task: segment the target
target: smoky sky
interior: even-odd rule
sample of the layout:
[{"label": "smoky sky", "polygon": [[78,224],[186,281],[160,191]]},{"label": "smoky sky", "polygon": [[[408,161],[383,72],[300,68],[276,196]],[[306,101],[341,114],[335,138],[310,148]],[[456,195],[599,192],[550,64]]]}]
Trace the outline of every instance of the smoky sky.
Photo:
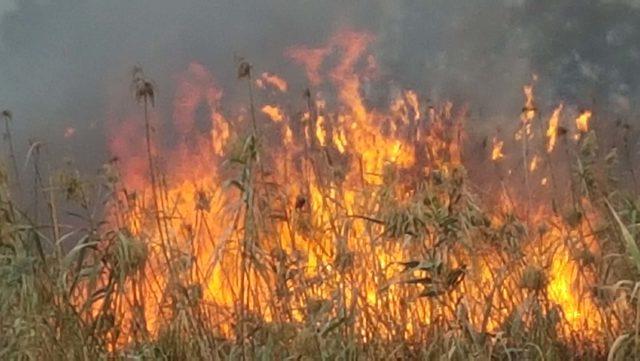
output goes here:
[{"label": "smoky sky", "polygon": [[[535,74],[539,77],[536,86],[541,101],[551,107],[560,101],[581,106],[599,107],[632,115],[637,107],[640,84],[640,7],[639,1],[591,0],[424,0],[318,1],[314,0],[30,0],[0,1],[0,106],[13,110],[18,148],[24,150],[30,137],[46,140],[50,154],[72,155],[76,161],[89,167],[107,159],[104,127],[108,109],[114,106],[112,92],[129,93],[130,69],[138,63],[158,85],[158,104],[170,104],[175,74],[195,60],[210,69],[223,89],[231,95],[238,88],[233,56],[244,56],[257,68],[294,76],[296,65],[282,56],[284,49],[295,44],[319,45],[336,31],[344,28],[368,31],[377,37],[370,51],[378,60],[383,73],[402,87],[417,89],[435,100],[447,99],[468,104],[477,113],[517,115],[522,105],[521,87]],[[76,133],[71,140],[62,139],[66,127],[75,127]],[[132,107],[133,97],[119,97],[123,108]],[[304,86],[304,79],[292,80],[293,85]]]}]

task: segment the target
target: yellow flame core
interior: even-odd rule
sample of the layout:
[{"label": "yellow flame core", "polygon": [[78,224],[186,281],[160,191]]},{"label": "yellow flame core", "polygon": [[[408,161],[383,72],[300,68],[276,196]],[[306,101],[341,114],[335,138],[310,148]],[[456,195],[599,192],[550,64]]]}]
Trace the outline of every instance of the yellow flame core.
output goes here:
[{"label": "yellow flame core", "polygon": [[534,156],[531,161],[529,166],[529,170],[530,172],[534,172],[538,167],[538,166],[540,159],[538,155],[534,155]]},{"label": "yellow flame core", "polygon": [[270,105],[264,105],[261,110],[265,114],[273,121],[276,122],[281,122],[284,120],[284,116],[282,111],[278,106]]},{"label": "yellow flame core", "polygon": [[554,150],[556,143],[558,134],[558,130],[560,118],[561,113],[563,109],[563,104],[560,104],[554,111],[549,121],[549,125],[546,134],[548,139],[547,152],[550,153]]},{"label": "yellow flame core", "polygon": [[326,131],[324,127],[324,117],[322,116],[318,116],[316,124],[316,137],[319,142],[321,146],[325,146],[326,139],[327,135]]},{"label": "yellow flame core", "polygon": [[495,137],[493,139],[493,145],[491,155],[491,160],[496,161],[504,158],[504,155],[502,150],[503,148],[504,142],[499,140]]},{"label": "yellow flame core", "polygon": [[548,182],[548,178],[546,177],[542,178],[540,185],[541,184],[543,186],[547,186]]},{"label": "yellow flame core", "polygon": [[580,133],[585,133],[589,131],[589,121],[593,113],[589,110],[584,110],[586,111],[582,111],[580,115],[576,118],[576,127]]}]

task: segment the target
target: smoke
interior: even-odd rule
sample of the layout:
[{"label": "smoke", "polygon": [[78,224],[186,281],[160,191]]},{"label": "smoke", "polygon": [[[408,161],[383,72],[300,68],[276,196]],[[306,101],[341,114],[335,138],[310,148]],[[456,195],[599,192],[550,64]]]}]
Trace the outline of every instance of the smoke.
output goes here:
[{"label": "smoke", "polygon": [[[296,83],[301,93],[305,83],[300,70],[282,55],[284,49],[293,44],[320,44],[338,29],[347,28],[370,31],[377,39],[371,50],[378,60],[384,74],[401,86],[417,89],[434,100],[448,99],[468,104],[470,109],[480,114],[502,115],[516,119],[522,103],[521,86],[530,81],[533,73],[538,75],[537,94],[552,107],[559,101],[629,113],[635,110],[640,88],[640,1],[588,0],[581,1],[553,0],[436,0],[424,1],[394,0],[357,1],[225,0],[17,0],[0,4],[0,105],[13,111],[18,142],[26,149],[28,137],[44,138],[53,154],[77,154],[75,160],[91,169],[106,158],[104,127],[106,115],[113,106],[114,93],[129,94],[130,67],[139,63],[158,85],[160,105],[171,103],[174,75],[194,60],[211,69],[226,94],[233,95],[239,87],[235,78],[234,55],[244,56],[258,68],[279,73],[300,75]],[[132,107],[133,97],[118,97],[122,107]]]}]

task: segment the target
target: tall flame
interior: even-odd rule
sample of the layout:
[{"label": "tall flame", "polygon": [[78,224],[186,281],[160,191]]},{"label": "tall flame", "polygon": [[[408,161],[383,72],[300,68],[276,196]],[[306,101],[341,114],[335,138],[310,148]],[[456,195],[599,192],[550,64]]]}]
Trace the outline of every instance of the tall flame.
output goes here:
[{"label": "tall flame", "polygon": [[561,102],[555,109],[552,114],[551,119],[550,117],[548,128],[546,133],[548,140],[547,152],[550,153],[554,150],[557,141],[560,118],[561,113],[564,106]]}]

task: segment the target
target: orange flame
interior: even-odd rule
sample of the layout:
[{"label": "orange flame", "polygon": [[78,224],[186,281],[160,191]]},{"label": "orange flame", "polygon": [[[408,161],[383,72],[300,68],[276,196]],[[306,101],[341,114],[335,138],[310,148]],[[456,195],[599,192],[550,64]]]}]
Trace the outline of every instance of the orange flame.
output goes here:
[{"label": "orange flame", "polygon": [[534,104],[533,85],[526,85],[523,87],[523,91],[525,98],[525,103],[520,117],[521,121],[521,126],[515,135],[515,140],[530,139],[533,137],[532,122],[536,114],[536,109]]},{"label": "orange flame", "polygon": [[288,83],[283,79],[277,75],[267,72],[263,72],[257,80],[256,78],[256,83],[259,87],[265,89],[268,85],[276,89],[281,92],[287,92],[288,88]]},{"label": "orange flame", "polygon": [[261,111],[269,117],[272,121],[277,122],[282,122],[284,119],[284,114],[282,110],[277,106],[273,105],[264,105],[261,110]]},{"label": "orange flame", "polygon": [[523,118],[523,122],[530,122],[535,116],[536,112],[534,104],[533,85],[525,85],[523,89],[525,97],[525,105],[522,114]]},{"label": "orange flame", "polygon": [[534,155],[534,156],[531,161],[529,166],[529,170],[530,172],[534,172],[537,169],[540,159],[538,155]]},{"label": "orange flame", "polygon": [[497,139],[497,137],[493,137],[493,145],[491,155],[491,160],[496,161],[504,158],[503,149],[504,142]]},{"label": "orange flame", "polygon": [[[396,317],[407,324],[399,335],[409,338],[422,336],[421,325],[436,319],[457,321],[455,311],[440,306],[442,299],[419,296],[410,312],[406,312],[408,295],[417,298],[403,282],[392,284],[395,262],[419,257],[421,247],[435,245],[441,235],[411,218],[415,212],[432,212],[431,204],[445,204],[450,213],[434,215],[457,224],[457,207],[449,191],[437,193],[437,186],[448,178],[461,184],[465,112],[449,103],[426,108],[414,90],[400,91],[386,108],[371,108],[363,96],[362,81],[372,74],[373,57],[365,55],[374,38],[368,33],[348,31],[336,34],[319,47],[296,46],[288,49],[284,55],[303,66],[310,85],[335,88],[336,98],[323,98],[316,92],[295,112],[287,112],[294,106],[278,104],[272,97],[256,106],[272,121],[260,124],[274,133],[260,134],[260,165],[246,185],[220,165],[250,147],[238,140],[247,122],[246,110],[233,117],[223,114],[220,107],[224,94],[216,87],[214,77],[204,66],[194,63],[176,77],[178,83],[170,125],[178,137],[177,145],[160,145],[154,154],[162,154],[163,182],[161,215],[167,224],[162,232],[149,219],[150,190],[148,166],[140,134],[144,134],[141,121],[135,116],[116,117],[121,121],[110,120],[110,150],[121,157],[125,189],[138,191],[138,200],[120,200],[129,207],[117,222],[150,244],[149,281],[140,286],[142,293],[152,295],[146,301],[145,320],[151,332],[157,334],[169,301],[164,295],[172,288],[202,287],[204,303],[211,308],[211,320],[227,338],[233,336],[233,315],[242,303],[248,312],[268,322],[282,318],[294,323],[305,320],[304,308],[311,298],[334,300],[359,307],[366,316],[354,316],[353,327],[364,337],[398,337],[397,330],[386,330],[383,318]],[[511,316],[518,313],[534,295],[519,285],[523,263],[549,264],[543,288],[551,301],[563,309],[568,320],[559,324],[559,331],[568,336],[585,327],[596,338],[603,321],[582,285],[592,276],[577,272],[578,263],[572,256],[575,247],[564,240],[577,236],[586,224],[573,227],[542,209],[531,225],[555,224],[553,230],[523,239],[522,256],[490,299],[490,290],[497,286],[494,275],[505,267],[503,260],[493,256],[496,251],[454,246],[437,256],[447,261],[450,275],[469,265],[468,275],[451,294],[470,310],[469,325],[479,328],[485,321],[485,332],[495,331]],[[244,251],[254,257],[269,255],[269,268],[240,272],[243,256],[240,245],[247,242],[236,222],[254,211],[264,231],[249,240],[254,243]],[[531,137],[531,123],[536,114],[532,85],[524,86],[525,104],[522,114],[522,136]],[[260,90],[274,96],[268,87],[287,92],[287,81],[265,72],[256,81]],[[552,114],[547,132],[548,142],[538,153],[554,150],[562,104]],[[485,227],[493,234],[506,233],[508,219],[498,209]],[[196,112],[203,105],[211,112],[207,134],[197,131]],[[402,227],[395,242],[372,241],[371,234],[390,234],[394,218]],[[163,263],[162,253],[166,251],[180,261],[180,272],[171,273]],[[492,140],[491,160],[502,160],[504,143],[495,136]],[[434,199],[414,201],[420,186],[431,188]],[[372,224],[354,215],[372,215],[385,220]],[[503,195],[497,197],[501,209],[515,209]],[[250,209],[245,192],[251,187],[256,204]],[[240,301],[239,290],[250,283],[252,291]],[[541,158],[535,155],[528,166],[531,172],[537,169]],[[414,245],[415,234],[425,231],[424,244]],[[287,277],[302,276],[307,283],[296,284]],[[151,111],[151,121],[161,123],[161,114]],[[543,187],[548,183],[544,168],[539,169]],[[291,315],[280,315],[279,308],[291,307]],[[305,297],[289,297],[302,287]],[[131,303],[139,291],[128,290]],[[482,321],[489,302],[490,318]],[[167,238],[167,251],[160,244],[163,237]],[[588,245],[596,244],[595,236],[589,236]]]},{"label": "orange flame", "polygon": [[589,110],[585,110],[580,113],[580,114],[576,119],[576,126],[579,132],[584,133],[588,132],[589,130],[589,121],[593,113]]},{"label": "orange flame", "polygon": [[554,150],[556,144],[558,133],[558,129],[560,118],[561,113],[563,109],[563,104],[561,103],[554,111],[549,121],[549,125],[546,133],[548,140],[547,152],[550,153]]}]

